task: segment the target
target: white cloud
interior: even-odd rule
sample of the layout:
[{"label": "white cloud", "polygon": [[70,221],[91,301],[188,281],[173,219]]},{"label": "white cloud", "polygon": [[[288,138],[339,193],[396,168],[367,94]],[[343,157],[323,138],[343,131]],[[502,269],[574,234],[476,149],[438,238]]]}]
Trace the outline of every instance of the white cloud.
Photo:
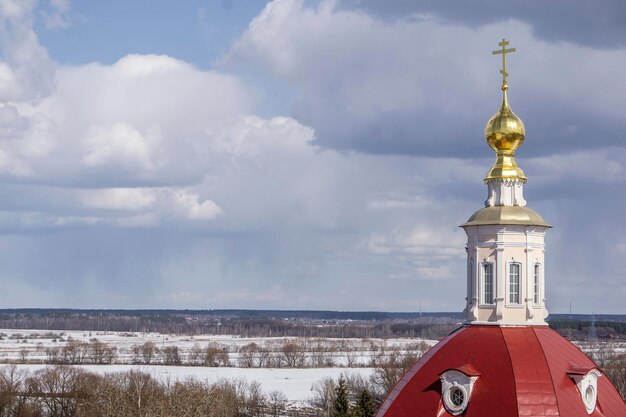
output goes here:
[{"label": "white cloud", "polygon": [[51,6],[49,11],[42,10],[41,13],[46,29],[58,29],[67,28],[72,25],[72,20],[69,14],[70,8],[70,0],[49,0],[50,6]]},{"label": "white cloud", "polygon": [[588,181],[598,183],[617,183],[626,181],[626,147],[612,147],[585,151],[565,151],[561,154],[530,159],[526,164],[537,173],[536,180],[540,183],[556,183],[573,180],[580,181]]},{"label": "white cloud", "polygon": [[3,174],[18,178],[23,177],[28,177],[32,175],[32,172],[30,168],[19,161],[17,161],[13,158],[0,149],[0,173]]},{"label": "white cloud", "polygon": [[105,189],[78,190],[83,207],[89,210],[125,211],[131,213],[108,213],[101,219],[113,225],[125,226],[159,226],[163,221],[174,220],[209,220],[224,214],[223,210],[214,202],[210,200],[200,201],[200,197],[189,189],[167,188],[109,188]]},{"label": "white cloud", "polygon": [[149,129],[144,136],[131,126],[124,123],[117,123],[111,126],[91,128],[87,133],[83,145],[85,152],[81,162],[88,167],[106,166],[113,169],[121,168],[131,172],[136,171],[152,170],[161,165],[156,154],[161,138],[160,130],[156,127]]},{"label": "white cloud", "polygon": [[101,189],[81,191],[81,198],[84,206],[89,208],[115,210],[128,210],[135,211],[149,209],[155,202],[157,197],[155,189],[127,188],[113,188],[109,189]]},{"label": "white cloud", "polygon": [[2,53],[0,63],[0,101],[15,100],[37,100],[47,96],[54,87],[55,79],[55,67],[48,55],[47,51],[39,42],[38,38],[33,29],[33,10],[38,2],[31,0],[0,0],[0,46]]},{"label": "white cloud", "polygon": [[214,202],[210,200],[199,201],[199,196],[192,193],[188,190],[178,190],[171,195],[171,207],[173,212],[180,215],[185,218],[192,220],[209,220],[223,214],[223,210]]},{"label": "white cloud", "polygon": [[[0,110],[0,124],[3,128],[3,134],[13,141],[0,142],[0,148],[8,158],[25,168],[18,175],[29,172],[33,181],[55,183],[79,182],[82,187],[162,185],[197,183],[213,163],[205,152],[212,146],[211,127],[247,113],[253,104],[252,96],[237,77],[210,71],[201,71],[186,63],[166,56],[148,55],[130,55],[109,66],[94,64],[75,67],[63,67],[58,70],[58,83],[53,93],[35,104],[25,101],[4,105]],[[17,171],[4,169],[6,175]]]},{"label": "white cloud", "polygon": [[478,149],[467,139],[470,134],[479,139],[485,121],[497,110],[499,99],[498,61],[490,53],[505,32],[519,52],[510,59],[510,98],[513,107],[529,126],[528,139],[541,140],[543,152],[555,153],[565,149],[589,148],[589,135],[594,134],[596,143],[619,145],[618,134],[626,128],[621,109],[626,108],[626,94],[613,86],[626,84],[626,56],[623,49],[598,50],[565,43],[551,43],[536,39],[530,25],[516,20],[503,21],[475,28],[427,19],[401,19],[390,21],[373,17],[365,13],[337,8],[335,1],[322,1],[318,7],[301,0],[277,0],[268,4],[220,63],[224,68],[259,67],[292,90],[294,116],[301,122],[315,128],[320,145],[342,149],[354,149],[366,152],[457,156],[478,155]]},{"label": "white cloud", "polygon": [[375,254],[404,254],[423,255],[435,257],[441,256],[448,257],[457,257],[463,254],[463,249],[464,241],[461,234],[448,232],[444,230],[434,229],[424,224],[413,225],[411,226],[405,224],[392,231],[387,235],[374,234],[361,244],[365,249]]},{"label": "white cloud", "polygon": [[254,116],[246,116],[239,119],[222,122],[208,127],[205,133],[212,139],[207,150],[215,153],[257,160],[265,153],[269,152],[294,153],[300,153],[310,151],[314,137],[313,130],[288,117],[275,117],[269,120]]},{"label": "white cloud", "polygon": [[13,97],[19,95],[18,83],[15,75],[10,66],[5,63],[0,62],[0,95],[7,97]]},{"label": "white cloud", "polygon": [[[588,96],[589,86],[568,86],[537,75],[538,68],[558,65],[551,55],[561,46],[536,42],[528,26],[511,21],[475,29],[422,20],[382,21],[362,13],[336,10],[331,1],[313,9],[296,0],[270,2],[215,71],[203,70],[181,60],[161,55],[127,55],[111,65],[96,64],[52,67],[32,30],[33,3],[0,1],[5,19],[21,22],[23,31],[3,43],[8,58],[0,62],[0,98],[13,100],[0,106],[0,231],[0,263],[7,275],[28,287],[77,288],[95,304],[120,302],[128,306],[205,308],[208,299],[222,307],[276,307],[417,309],[419,296],[430,309],[461,309],[464,295],[464,234],[455,227],[481,206],[486,194],[481,181],[494,156],[482,141],[482,126],[498,106],[497,62],[490,62],[489,48],[506,28],[532,63],[514,57],[511,80],[515,109],[540,97],[547,104],[544,82],[550,82],[549,96],[560,103]],[[525,158],[523,150],[542,147],[535,121],[525,119],[529,134],[518,162],[531,173],[528,189],[531,195],[540,178],[557,178],[556,186],[542,197],[551,213],[563,212],[552,202],[562,191],[568,167],[577,165],[576,179],[595,173],[596,184],[623,182],[622,149],[563,153],[557,158]],[[602,195],[602,208],[577,194],[572,218],[555,214],[559,230],[582,225],[575,213],[606,209],[584,232],[590,242],[609,240],[602,222],[611,223],[610,236],[623,236],[621,198],[615,191]],[[250,85],[226,70],[238,65],[270,73],[278,80],[270,94],[296,97],[294,116],[260,117],[257,96],[263,85]],[[561,240],[552,230],[547,242],[557,268],[575,264],[589,248],[574,234]],[[605,248],[595,244],[594,276],[609,282],[610,268],[620,264],[607,258]],[[601,100],[595,92],[581,109],[591,114],[610,105],[622,109],[623,95]],[[621,57],[563,48],[563,60],[594,57],[621,62]],[[557,125],[568,135],[587,134],[582,119]],[[585,66],[564,76],[580,84],[596,69]],[[19,50],[34,58],[32,66],[10,54]],[[134,288],[150,289],[136,299],[127,296]],[[366,152],[339,152],[333,147],[355,148]],[[436,159],[426,155],[447,153],[457,157]],[[604,71],[618,84],[624,75]],[[551,292],[561,291],[563,285],[552,280]],[[75,306],[58,291],[53,297]],[[0,303],[16,298],[2,292]],[[392,155],[411,152],[425,155],[413,157]],[[558,113],[577,106],[554,106]],[[30,76],[43,82],[25,82]]]}]

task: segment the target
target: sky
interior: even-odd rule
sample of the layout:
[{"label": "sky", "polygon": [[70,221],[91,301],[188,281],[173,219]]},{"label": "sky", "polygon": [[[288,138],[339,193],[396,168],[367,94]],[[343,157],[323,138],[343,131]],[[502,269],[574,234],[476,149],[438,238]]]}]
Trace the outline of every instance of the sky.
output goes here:
[{"label": "sky", "polygon": [[524,197],[553,227],[546,235],[546,282],[548,311],[583,313],[626,313],[626,40],[626,3],[620,0],[481,1],[337,0],[146,0],[97,2],[85,0],[0,0],[0,307],[209,309],[216,308],[412,311],[462,311],[465,301],[465,233],[458,226],[483,205],[487,191],[482,179],[495,158],[484,139],[484,126],[500,105],[500,60],[490,53],[505,36],[518,51],[508,58],[510,104],[526,125],[526,139],[515,158],[528,176]]}]

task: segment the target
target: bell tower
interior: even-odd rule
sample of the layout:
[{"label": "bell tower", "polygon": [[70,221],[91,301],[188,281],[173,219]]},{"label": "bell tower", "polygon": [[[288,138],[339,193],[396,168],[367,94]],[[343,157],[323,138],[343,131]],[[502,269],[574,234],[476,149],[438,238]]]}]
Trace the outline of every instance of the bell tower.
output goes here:
[{"label": "bell tower", "polygon": [[527,180],[522,170],[517,164],[514,157],[516,151],[524,141],[525,129],[522,121],[510,108],[507,95],[508,87],[506,65],[506,54],[516,52],[516,48],[507,48],[509,42],[504,39],[498,44],[502,48],[492,53],[502,55],[502,102],[498,111],[487,123],[485,133],[487,144],[496,154],[496,160],[484,179],[488,192],[484,207],[476,212],[462,225],[467,235],[467,302],[465,311],[467,322],[471,324],[516,325],[546,325],[545,319],[549,315],[545,306],[544,243],[545,233],[550,227],[537,212],[527,207],[523,194],[523,187]]}]

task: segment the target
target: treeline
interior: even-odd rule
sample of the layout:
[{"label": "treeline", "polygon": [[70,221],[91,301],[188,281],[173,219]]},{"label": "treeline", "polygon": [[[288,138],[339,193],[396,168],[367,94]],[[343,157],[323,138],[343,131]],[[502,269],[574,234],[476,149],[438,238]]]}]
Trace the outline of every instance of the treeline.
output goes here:
[{"label": "treeline", "polygon": [[[88,341],[82,341],[70,338],[64,342],[61,335],[56,335],[58,346],[45,346],[38,343],[38,350],[32,351],[22,347],[18,352],[18,362],[24,364],[34,364],[38,363],[76,365],[96,365],[118,363],[146,365],[227,367],[260,368],[298,368],[311,367],[318,368],[339,366],[354,367],[377,367],[399,354],[409,354],[416,358],[421,356],[430,346],[423,341],[393,346],[362,341],[356,345],[353,341],[317,339],[287,339],[266,341],[262,343],[251,342],[240,347],[215,343],[203,345],[196,343],[190,348],[182,349],[175,345],[159,346],[152,340],[136,344],[129,348],[121,349],[93,338]],[[16,359],[9,359],[11,363],[16,363]]]},{"label": "treeline", "polygon": [[99,332],[109,331],[124,332],[153,332],[166,334],[189,335],[209,334],[220,335],[240,335],[244,337],[314,337],[337,338],[377,338],[416,337],[439,339],[447,335],[458,326],[458,321],[449,317],[427,317],[406,321],[334,321],[302,319],[289,319],[258,317],[221,317],[192,315],[149,313],[129,316],[103,313],[91,314],[72,312],[56,312],[52,313],[0,313],[0,328],[15,329],[71,330]]},{"label": "treeline", "polygon": [[265,395],[258,383],[241,380],[210,383],[193,380],[169,383],[159,382],[146,373],[138,371],[103,375],[99,375],[69,366],[56,366],[42,369],[34,373],[28,373],[13,367],[0,368],[0,417],[155,417],[166,416],[189,417],[193,416],[220,417],[269,416],[274,417],[298,414],[288,413],[288,403],[284,394],[275,391]]},{"label": "treeline", "polygon": [[[208,334],[221,335],[239,335],[245,337],[314,337],[337,338],[376,338],[417,337],[433,339],[441,339],[462,324],[463,320],[458,314],[444,313],[439,314],[354,312],[300,312],[240,310],[190,311],[160,310],[152,311],[60,310],[3,310],[0,314],[0,328],[20,329],[69,330],[101,332],[107,331],[126,332],[153,332],[165,334],[190,335]],[[585,316],[552,315],[549,321],[551,327],[570,339],[583,340],[588,336],[591,325],[591,317]],[[597,337],[626,339],[626,316],[611,316],[600,316],[595,325]],[[344,317],[361,317],[359,320]]]},{"label": "treeline", "polygon": [[158,417],[163,416],[190,417],[195,416],[214,417],[373,417],[376,409],[400,377],[419,357],[414,353],[396,353],[381,360],[370,379],[358,375],[346,374],[337,381],[329,378],[320,381],[312,386],[310,401],[306,404],[292,405],[281,391],[264,392],[258,383],[241,380],[222,380],[212,383],[190,379],[185,381],[161,382],[144,372],[138,371],[100,375],[67,365],[50,366],[31,373],[13,366],[0,367],[0,417]]},{"label": "treeline", "polygon": [[[376,409],[404,372],[410,368],[419,357],[399,353],[379,364],[371,378],[367,379],[357,375],[344,375],[337,381],[328,378],[317,383],[311,389],[311,399],[308,405],[297,408],[290,405],[285,395],[277,390],[265,394],[258,383],[239,380],[230,381],[224,380],[213,383],[191,380],[171,382],[160,382],[144,372],[136,371],[115,374],[99,375],[65,365],[49,367],[32,373],[9,366],[0,369],[0,417],[136,417],[145,416],[155,417],[166,416],[189,417],[195,416],[214,417],[372,417]],[[599,363],[625,399],[626,363],[626,354],[604,355]]]},{"label": "treeline", "polygon": [[[549,320],[549,326],[565,337],[571,340],[584,340],[588,338],[592,327],[592,320],[563,319]],[[611,321],[604,320],[594,322],[596,337],[603,339],[621,339],[626,338],[626,322],[618,321]]]},{"label": "treeline", "polygon": [[369,311],[295,310],[266,310],[232,309],[194,310],[152,309],[147,310],[135,309],[53,309],[31,308],[20,308],[18,309],[0,309],[0,315],[5,314],[70,315],[82,314],[91,316],[100,315],[135,316],[168,315],[180,315],[190,317],[198,316],[256,318],[300,319],[309,320],[391,321],[396,320],[412,320],[426,318],[451,318],[458,320],[464,318],[460,312],[391,312]]},{"label": "treeline", "polygon": [[626,353],[616,353],[612,351],[606,352],[600,351],[593,355],[592,356],[596,363],[600,366],[607,376],[610,379],[621,395],[623,400],[626,401]]}]

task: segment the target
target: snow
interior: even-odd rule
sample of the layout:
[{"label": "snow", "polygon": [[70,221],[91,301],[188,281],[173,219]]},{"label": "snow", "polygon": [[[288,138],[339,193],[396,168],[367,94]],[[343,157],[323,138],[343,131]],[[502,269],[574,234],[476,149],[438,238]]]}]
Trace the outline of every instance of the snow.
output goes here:
[{"label": "snow", "polygon": [[[313,396],[312,389],[314,384],[325,378],[337,379],[342,375],[350,374],[357,375],[367,378],[372,374],[374,368],[303,368],[299,369],[291,368],[244,368],[210,367],[165,366],[161,365],[140,366],[122,365],[73,365],[77,367],[95,373],[102,374],[124,372],[132,370],[138,370],[148,373],[161,382],[168,382],[183,381],[190,378],[211,383],[224,378],[229,380],[242,379],[249,382],[256,381],[260,383],[263,390],[266,394],[275,390],[282,391],[290,402],[305,403]],[[50,365],[16,365],[18,369],[33,372]]]},{"label": "snow", "polygon": [[[133,369],[147,372],[161,382],[172,382],[191,378],[211,383],[221,379],[242,379],[248,382],[257,381],[265,393],[277,390],[283,392],[291,402],[303,403],[312,398],[312,386],[326,378],[338,379],[342,374],[358,375],[368,379],[374,370],[368,366],[371,360],[382,352],[390,352],[395,349],[403,351],[423,340],[414,338],[382,339],[287,338],[279,337],[248,338],[235,335],[201,335],[193,336],[152,333],[102,332],[46,330],[0,329],[0,363],[15,364],[20,369],[36,371],[50,365],[43,364],[47,357],[46,350],[50,348],[62,348],[71,340],[86,342],[96,339],[117,349],[117,355],[112,365],[71,365],[99,374],[125,372]],[[331,360],[335,367],[275,368],[238,368],[238,352],[241,347],[253,342],[279,356],[281,347],[287,342],[294,342],[306,348],[308,357],[318,350]],[[137,359],[131,349],[150,340],[160,349],[177,345],[184,364],[189,352],[195,347],[217,346],[228,350],[231,367],[143,365],[132,364]],[[428,346],[435,344],[435,340],[424,340]],[[349,358],[355,367],[347,367]],[[156,355],[155,362],[160,362],[160,356]]]},{"label": "snow", "polygon": [[235,335],[198,335],[194,336],[153,333],[115,332],[92,332],[84,331],[0,329],[0,362],[10,363],[21,360],[21,351],[25,352],[28,362],[42,362],[47,358],[46,349],[55,347],[61,348],[70,340],[85,342],[95,338],[104,343],[117,348],[116,363],[132,364],[135,359],[131,349],[150,340],[160,349],[177,345],[184,362],[191,348],[198,347],[203,348],[210,345],[227,349],[231,363],[237,366],[238,352],[241,347],[250,343],[255,343],[271,352],[278,353],[285,342],[294,342],[307,347],[311,351],[321,349],[326,357],[330,358],[334,366],[345,367],[349,365],[366,367],[370,365],[372,359],[385,350],[399,349],[401,351],[423,341],[428,346],[434,345],[437,341],[412,338],[383,339],[317,338],[264,337],[252,338],[242,337]]}]

